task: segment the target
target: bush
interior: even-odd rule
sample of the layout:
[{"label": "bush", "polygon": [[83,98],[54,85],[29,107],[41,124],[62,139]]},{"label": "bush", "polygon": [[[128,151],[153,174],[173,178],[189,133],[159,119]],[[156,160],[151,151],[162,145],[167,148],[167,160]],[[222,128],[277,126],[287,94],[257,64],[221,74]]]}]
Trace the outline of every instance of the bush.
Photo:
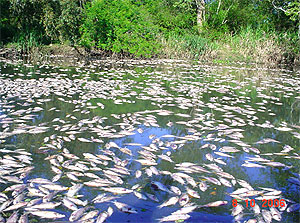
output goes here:
[{"label": "bush", "polygon": [[129,53],[138,56],[144,56],[148,57],[156,53],[159,46],[158,42],[156,40],[158,29],[152,22],[149,14],[142,5],[139,6],[134,4],[129,0],[97,0],[86,6],[85,15],[81,29],[82,34],[81,41],[82,45],[90,49],[95,47],[102,50],[118,53]]}]

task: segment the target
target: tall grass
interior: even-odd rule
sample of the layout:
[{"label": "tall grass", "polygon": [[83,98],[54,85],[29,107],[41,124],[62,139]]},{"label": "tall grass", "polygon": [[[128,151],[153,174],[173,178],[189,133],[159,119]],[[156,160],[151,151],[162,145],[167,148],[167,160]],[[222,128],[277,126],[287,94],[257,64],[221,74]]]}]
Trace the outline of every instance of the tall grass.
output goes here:
[{"label": "tall grass", "polygon": [[281,62],[283,58],[284,51],[284,47],[277,40],[277,34],[271,31],[265,32],[259,29],[253,29],[249,27],[248,28],[242,29],[240,33],[236,35],[231,36],[231,35],[226,36],[225,41],[229,44],[231,48],[233,53],[240,56],[241,60],[252,61],[250,62],[269,64],[277,64]]},{"label": "tall grass", "polygon": [[177,34],[172,34],[167,38],[161,38],[162,51],[162,55],[163,57],[172,58],[178,58],[183,59],[181,58],[192,59],[203,59],[209,55],[212,57],[211,53],[214,51],[215,45],[208,39],[196,34],[185,34],[181,35]]},{"label": "tall grass", "polygon": [[19,50],[20,50],[22,54],[30,54],[34,53],[37,49],[38,46],[40,46],[39,37],[33,32],[29,32],[31,33],[21,35],[15,38],[14,40],[14,44],[18,51]]},{"label": "tall grass", "polygon": [[289,63],[293,63],[295,56],[299,55],[300,49],[299,40],[295,34],[291,33],[286,33],[282,34],[271,30],[267,32],[260,29],[254,29],[250,27],[246,27],[236,34],[231,34],[215,35],[210,29],[209,33],[195,34],[187,34],[181,35],[175,34],[171,35],[167,38],[161,38],[162,52],[162,56],[167,58],[196,59],[208,61],[210,60],[214,61],[233,62],[237,61],[250,62],[275,66],[283,62]]}]

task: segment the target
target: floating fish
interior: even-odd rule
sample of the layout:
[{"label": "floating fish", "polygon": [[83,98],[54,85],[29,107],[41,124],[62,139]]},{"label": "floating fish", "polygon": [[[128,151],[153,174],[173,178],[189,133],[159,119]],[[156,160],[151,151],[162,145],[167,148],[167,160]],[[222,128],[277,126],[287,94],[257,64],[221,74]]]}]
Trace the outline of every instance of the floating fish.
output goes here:
[{"label": "floating fish", "polygon": [[177,197],[171,197],[171,198],[160,205],[158,207],[160,208],[176,204],[179,200],[179,198]]}]

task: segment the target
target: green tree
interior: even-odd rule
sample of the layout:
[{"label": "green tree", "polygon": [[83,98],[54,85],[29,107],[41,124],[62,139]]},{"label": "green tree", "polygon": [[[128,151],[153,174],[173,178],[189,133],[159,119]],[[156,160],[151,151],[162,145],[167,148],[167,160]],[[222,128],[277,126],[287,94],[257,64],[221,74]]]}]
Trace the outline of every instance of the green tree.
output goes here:
[{"label": "green tree", "polygon": [[129,53],[138,56],[149,56],[155,54],[159,46],[157,45],[156,37],[158,33],[158,28],[151,22],[151,17],[143,5],[134,4],[129,0],[97,0],[86,6],[85,16],[81,30],[82,34],[81,41],[82,45],[88,48],[96,48],[107,51],[110,51],[114,53]]}]

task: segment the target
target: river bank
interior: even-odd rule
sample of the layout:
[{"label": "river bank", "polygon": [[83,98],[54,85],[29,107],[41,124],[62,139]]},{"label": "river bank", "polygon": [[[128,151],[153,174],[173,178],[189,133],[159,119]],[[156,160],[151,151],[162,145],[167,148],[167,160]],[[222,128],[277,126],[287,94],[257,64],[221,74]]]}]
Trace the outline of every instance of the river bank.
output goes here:
[{"label": "river bank", "polygon": [[266,33],[256,32],[252,30],[246,30],[237,35],[224,35],[222,39],[218,38],[213,38],[208,35],[182,34],[184,35],[172,35],[167,38],[161,37],[156,40],[157,44],[161,47],[158,53],[150,54],[146,56],[139,56],[123,51],[118,53],[108,50],[102,50],[98,48],[88,49],[80,45],[72,46],[65,44],[48,44],[50,45],[24,43],[20,44],[19,42],[6,44],[0,48],[0,56],[10,59],[21,58],[25,56],[34,61],[41,61],[47,58],[63,57],[68,58],[74,57],[80,59],[137,59],[173,59],[194,60],[208,63],[227,64],[239,62],[239,63],[252,64],[273,68],[282,67],[300,67],[300,61],[299,46],[297,47],[299,40],[293,41],[291,37],[287,35],[280,36],[278,33]]}]

